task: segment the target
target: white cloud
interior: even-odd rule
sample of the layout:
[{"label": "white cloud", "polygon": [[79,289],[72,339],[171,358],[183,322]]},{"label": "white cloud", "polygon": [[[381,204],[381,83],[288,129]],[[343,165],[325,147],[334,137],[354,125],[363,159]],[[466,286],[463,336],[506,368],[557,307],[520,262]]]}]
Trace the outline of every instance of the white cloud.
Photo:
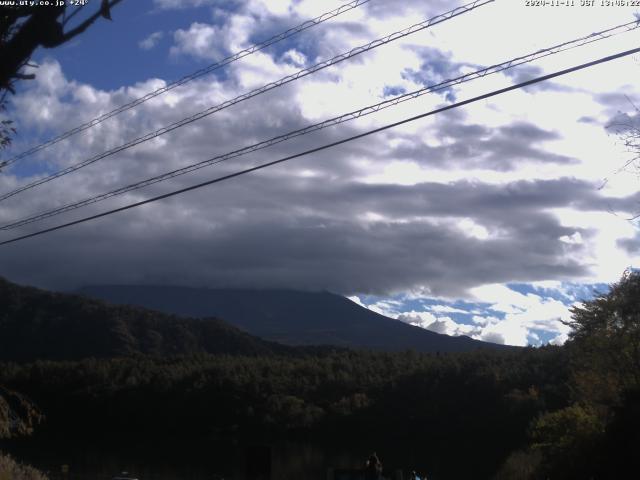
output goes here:
[{"label": "white cloud", "polygon": [[[455,308],[448,305],[427,305],[428,311],[405,311],[395,315],[398,320],[436,332],[454,336],[466,335],[476,339],[495,343],[524,346],[531,344],[539,344],[543,341],[537,331],[554,334],[550,343],[559,345],[567,340],[570,329],[564,322],[570,319],[570,304],[564,303],[548,296],[529,293],[523,294],[504,285],[496,284],[483,286],[471,289],[474,296],[471,300],[477,301],[471,311]],[[567,288],[556,282],[542,282],[541,291],[561,293]],[[457,321],[448,316],[442,316],[443,313],[456,313],[469,315],[467,322]],[[395,310],[400,312],[401,306],[396,305]],[[569,300],[568,293],[563,296]]]},{"label": "white cloud", "polygon": [[152,33],[138,43],[139,48],[143,50],[150,50],[154,48],[160,41],[164,37],[164,32],[160,31],[157,31]]},{"label": "white cloud", "polygon": [[[168,201],[45,238],[60,249],[55,263],[36,240],[0,254],[4,275],[39,284],[136,281],[147,282],[173,281],[200,285],[251,284],[386,295],[402,292],[425,292],[443,302],[419,313],[384,299],[368,308],[437,331],[519,344],[535,338],[533,330],[551,332],[556,343],[566,340],[567,305],[549,296],[552,288],[574,302],[575,290],[564,285],[613,280],[640,256],[620,247],[619,241],[635,238],[636,227],[609,213],[607,203],[616,200],[616,211],[631,213],[638,203],[626,196],[637,191],[636,179],[614,180],[599,192],[596,181],[612,171],[619,148],[601,127],[620,105],[602,100],[605,93],[640,94],[628,80],[638,72],[634,62],[621,62],[555,81],[556,88],[515,92],[413,123],[323,153]],[[42,188],[39,195],[17,197],[0,205],[0,220],[11,220],[244,146],[381,100],[386,86],[413,90],[432,80],[438,71],[493,63],[598,29],[606,19],[611,25],[627,14],[614,10],[570,9],[572,21],[545,28],[544,39],[536,22],[501,22],[499,12],[512,12],[515,18],[555,15],[498,3],[358,57],[135,148]],[[223,80],[210,76],[172,91],[53,148],[29,164],[34,170],[59,168],[272,81],[303,66],[422,20],[444,5],[414,1],[390,11],[370,5],[289,40],[286,48],[263,51],[230,65]],[[64,130],[164,85],[168,79],[140,78],[138,83],[107,91],[67,79],[58,62],[48,61],[37,70],[37,76],[13,102],[21,134],[15,148],[47,132]],[[304,0],[234,2],[235,10],[219,13],[214,24],[199,22],[174,32],[171,53],[211,61],[310,17],[340,4]],[[233,164],[243,166],[305,150],[441,106],[447,100],[435,93],[345,125],[284,144]],[[105,208],[202,181],[237,167],[223,164],[103,204]],[[622,46],[638,36],[633,33],[622,41],[613,38],[606,48],[597,43],[538,63],[543,73]],[[461,298],[490,304],[465,325],[441,314],[466,313],[444,303]],[[455,89],[460,99],[513,83],[512,77],[497,75]],[[224,7],[218,0],[155,0],[159,9],[201,6]],[[25,181],[10,171],[0,177],[3,192]],[[525,295],[505,286],[518,281],[539,288]],[[139,44],[152,48],[159,39],[156,32]],[[485,36],[485,28],[501,30],[501,36]],[[579,122],[582,117],[596,118],[596,123]],[[38,262],[53,266],[45,272]]]},{"label": "white cloud", "polygon": [[220,4],[220,0],[154,0],[154,4],[157,8],[165,10],[190,8],[206,6],[212,6]]},{"label": "white cloud", "polygon": [[583,240],[581,235],[580,232],[576,232],[571,235],[564,235],[559,238],[560,241],[569,244],[583,244]]},{"label": "white cloud", "polygon": [[307,58],[303,53],[298,51],[294,49],[289,49],[282,55],[282,59],[286,62],[291,63],[299,68],[304,67],[307,62]]},{"label": "white cloud", "polygon": [[484,317],[478,316],[474,317],[474,324],[469,324],[458,322],[447,316],[436,316],[429,312],[421,312],[411,311],[398,315],[398,320],[442,334],[454,336],[466,335],[476,339],[494,343],[524,346],[528,344],[528,338],[532,332],[516,318],[509,318],[502,320],[495,317]]},{"label": "white cloud", "polygon": [[388,300],[383,300],[372,304],[367,305],[366,308],[382,315],[393,318],[396,318],[398,314],[398,309],[401,305],[400,301]]},{"label": "white cloud", "polygon": [[[466,335],[479,340],[495,343],[522,346],[526,346],[532,342],[537,343],[540,339],[534,329],[551,332],[558,332],[560,327],[556,325],[550,325],[548,321],[541,322],[532,320],[524,315],[507,315],[503,318],[487,315],[476,315],[472,318],[473,324],[458,322],[447,316],[437,316],[429,312],[422,312],[410,311],[399,315],[398,320],[439,333],[455,336]],[[557,333],[551,343],[558,344],[566,342],[568,330],[564,328],[561,333]]]},{"label": "white cloud", "polygon": [[439,313],[470,313],[466,310],[465,310],[449,306],[450,305],[431,305],[428,307],[431,311]]},{"label": "white cloud", "polygon": [[489,325],[493,325],[498,323],[501,321],[500,318],[493,316],[489,316],[478,314],[472,316],[472,319],[473,323],[477,324],[483,327],[485,327]]},{"label": "white cloud", "polygon": [[219,60],[224,56],[222,48],[225,43],[225,32],[220,28],[216,26],[197,22],[194,22],[187,30],[181,29],[176,30],[173,35],[175,44],[170,48],[170,54],[174,56],[183,55],[189,55],[200,59],[213,60]]},{"label": "white cloud", "polygon": [[569,339],[568,334],[564,333],[560,333],[562,334],[559,334],[550,341],[549,343],[553,345],[562,345]]},{"label": "white cloud", "polygon": [[504,319],[497,322],[495,316],[474,316],[474,322],[489,327],[483,331],[483,335],[490,334],[501,335],[507,343],[517,345],[527,345],[527,339],[534,329],[557,333],[558,340],[565,338],[570,328],[564,322],[570,320],[571,316],[570,309],[572,304],[567,304],[550,297],[545,297],[531,293],[523,294],[503,285],[494,284],[474,288],[470,291],[478,301],[490,303],[488,310],[504,313]]},{"label": "white cloud", "polygon": [[358,296],[354,295],[355,296],[348,296],[347,298],[358,305],[366,308],[366,306]]},{"label": "white cloud", "polygon": [[397,320],[407,323],[411,325],[418,326],[425,328],[438,320],[437,316],[429,312],[423,311],[407,311],[397,315]]},{"label": "white cloud", "polygon": [[449,317],[439,317],[439,318],[424,328],[439,333],[454,336],[459,336],[463,335],[472,336],[476,330],[473,326],[456,322]]},{"label": "white cloud", "polygon": [[517,319],[512,317],[504,320],[498,323],[493,324],[483,329],[481,334],[479,335],[479,339],[490,342],[510,345],[525,346],[528,344],[529,330]]},{"label": "white cloud", "polygon": [[458,226],[463,233],[471,237],[476,238],[482,240],[489,238],[490,234],[487,228],[474,222],[472,218],[464,218],[458,222]]},{"label": "white cloud", "polygon": [[476,337],[480,335],[481,330],[473,325],[459,323],[447,316],[436,316],[430,312],[422,311],[408,311],[398,315],[397,319],[403,322],[411,325],[418,326],[437,333],[453,336],[457,336],[464,335]]}]

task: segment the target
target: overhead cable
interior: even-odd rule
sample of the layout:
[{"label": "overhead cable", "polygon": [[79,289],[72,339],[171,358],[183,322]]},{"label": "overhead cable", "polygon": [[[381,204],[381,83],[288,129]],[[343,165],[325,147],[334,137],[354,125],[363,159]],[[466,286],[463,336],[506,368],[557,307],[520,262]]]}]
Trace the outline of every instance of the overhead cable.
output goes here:
[{"label": "overhead cable", "polygon": [[293,36],[301,32],[363,5],[372,0],[354,0],[337,8],[289,29],[264,41],[237,52],[217,62],[196,71],[177,80],[118,107],[93,119],[27,150],[6,161],[5,165],[9,165],[51,146],[76,134],[93,127],[113,117],[138,106],[149,100],[221,68],[227,65]]},{"label": "overhead cable", "polygon": [[473,10],[481,6],[494,2],[496,0],[475,0],[475,1],[399,31],[373,41],[310,67],[299,71],[234,98],[185,118],[116,147],[70,166],[4,194],[0,195],[0,202],[18,194],[76,171],[100,160],[135,146],[153,139],[244,101],[319,71],[373,49],[404,37]]},{"label": "overhead cable", "polygon": [[635,48],[615,54],[539,77],[455,103],[365,132],[334,142],[256,166],[237,172],[219,177],[194,185],[167,193],[138,202],[66,223],[0,242],[0,246],[6,245],[90,221],[178,195],[237,177],[288,161],[321,151],[381,132],[407,123],[499,95],[558,77],[640,52],[640,48]]},{"label": "overhead cable", "polygon": [[366,116],[379,111],[422,96],[426,94],[444,90],[460,84],[510,69],[523,64],[529,63],[535,60],[592,43],[622,33],[635,29],[640,25],[636,20],[550,47],[472,72],[380,102],[294,131],[196,163],[137,182],[97,195],[34,215],[0,226],[0,230],[10,230],[55,216],[148,186],[244,155],[267,148],[276,144],[332,126]]}]

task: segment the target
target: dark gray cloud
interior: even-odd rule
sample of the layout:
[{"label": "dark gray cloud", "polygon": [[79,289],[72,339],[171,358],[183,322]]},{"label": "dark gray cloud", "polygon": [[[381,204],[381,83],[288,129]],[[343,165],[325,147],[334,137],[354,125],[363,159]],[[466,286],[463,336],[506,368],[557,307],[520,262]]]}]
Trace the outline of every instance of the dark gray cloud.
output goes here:
[{"label": "dark gray cloud", "polygon": [[578,119],[578,122],[589,124],[592,124],[597,123],[597,119],[593,117],[589,116],[583,116]]},{"label": "dark gray cloud", "polygon": [[[590,208],[596,194],[586,185],[568,179],[549,182],[516,182],[507,188],[461,181],[451,185],[421,184],[413,186],[373,185],[333,181],[327,176],[295,181],[285,173],[286,168],[263,175],[259,174],[131,212],[4,248],[0,253],[3,275],[24,282],[65,289],[96,281],[118,283],[175,283],[191,285],[279,287],[325,289],[345,293],[386,293],[420,287],[429,289],[433,294],[460,295],[467,289],[482,283],[562,279],[586,274],[586,268],[573,259],[581,253],[582,246],[559,243],[557,238],[577,232],[588,239],[592,232],[561,226],[555,217],[541,210],[576,202]],[[497,235],[493,238],[478,240],[447,221],[454,217],[468,217]],[[371,211],[390,221],[365,222],[359,219]]]},{"label": "dark gray cloud", "polygon": [[205,7],[209,7],[229,9],[236,9],[245,4],[246,0],[153,0],[154,6],[160,9],[164,9],[168,10],[179,9]]},{"label": "dark gray cloud", "polygon": [[605,106],[615,109],[626,111],[632,110],[636,111],[639,103],[638,98],[631,93],[610,92],[606,93],[602,93],[594,95],[595,100]]},{"label": "dark gray cloud", "polygon": [[[431,127],[411,134],[389,131],[218,185],[31,240],[0,248],[0,274],[14,280],[55,288],[72,288],[91,283],[164,283],[203,286],[282,287],[331,290],[342,293],[390,293],[419,288],[454,297],[479,284],[577,278],[588,273],[580,260],[586,246],[558,240],[578,233],[587,242],[596,234],[591,230],[564,226],[550,209],[607,210],[611,201],[620,209],[634,202],[637,198],[605,199],[591,183],[563,177],[550,181],[509,181],[499,185],[475,181],[397,185],[363,183],[367,176],[381,172],[393,160],[411,160],[433,171],[477,168],[511,172],[523,163],[569,165],[576,160],[546,150],[543,143],[560,138],[557,133],[523,121],[495,128],[469,122],[462,110],[439,116]],[[18,218],[239,148],[314,123],[303,115],[305,104],[297,97],[302,88],[296,84],[270,92],[57,181],[0,204],[0,222]],[[62,142],[39,157],[57,169],[242,93],[243,65],[233,64],[224,76],[197,81],[118,117],[118,121],[106,122],[85,135]],[[44,65],[29,91],[15,101],[24,129],[77,124],[79,111],[88,119],[151,90],[150,85],[83,96],[81,87],[65,80],[53,65]],[[313,148],[363,131],[363,123],[355,122],[322,131],[219,166],[199,171],[37,226],[20,229],[23,233],[187,186],[245,167]],[[461,67],[437,49],[424,49],[423,64],[413,81],[429,82],[457,73]],[[365,25],[357,29],[337,23],[306,36],[319,45],[342,46],[332,40],[348,32],[347,44],[368,32]],[[399,14],[408,6],[441,11],[454,7],[448,2],[428,3],[413,1],[392,4]],[[10,174],[0,176],[0,191],[7,191],[27,180]],[[371,2],[368,7],[373,14],[389,15],[390,3]],[[313,81],[335,83],[343,80],[337,72],[316,75]],[[330,53],[302,43],[296,45],[311,57]],[[278,28],[280,19],[270,19],[256,35]],[[486,231],[486,238],[481,238],[462,220],[468,220]],[[279,78],[278,66],[269,65],[268,75]]]},{"label": "dark gray cloud", "polygon": [[631,254],[636,254],[640,253],[640,238],[636,238],[626,239],[621,239],[617,241],[617,245],[625,250]]},{"label": "dark gray cloud", "polygon": [[[546,72],[540,67],[533,65],[525,64],[504,71],[504,74],[512,79],[514,83],[522,83],[536,78],[551,72]],[[523,88],[523,90],[532,93],[539,91],[547,91],[568,92],[575,91],[577,89],[551,81],[544,81]]]},{"label": "dark gray cloud", "polygon": [[481,168],[502,171],[514,170],[524,162],[549,163],[564,165],[578,163],[578,160],[543,149],[539,144],[545,141],[561,138],[556,132],[547,131],[528,122],[520,122],[496,129],[490,129],[481,125],[464,123],[459,120],[450,118],[436,125],[437,137],[453,140],[453,142],[442,145],[433,146],[415,141],[410,147],[403,146],[396,149],[393,154],[399,157],[439,168]]},{"label": "dark gray cloud", "polygon": [[555,132],[546,131],[530,123],[520,122],[500,128],[500,132],[507,137],[509,137],[517,141],[522,141],[534,143],[540,141],[560,139],[560,135]]},{"label": "dark gray cloud", "polygon": [[[406,69],[402,74],[402,77],[425,86],[432,86],[457,77],[462,75],[462,68],[465,64],[453,61],[451,53],[447,53],[433,47],[408,47],[416,52],[422,60],[419,70]],[[447,101],[455,102],[456,98],[453,87],[440,90],[437,94],[444,95]]]},{"label": "dark gray cloud", "polygon": [[638,134],[640,127],[640,111],[638,107],[640,104],[640,99],[630,93],[609,92],[611,93],[598,94],[594,95],[594,100],[601,104],[605,109],[605,115],[610,119],[604,124],[607,131],[623,138],[630,134]]},{"label": "dark gray cloud", "polygon": [[367,10],[368,14],[376,18],[387,18],[393,16],[400,16],[404,15],[408,12],[423,12],[425,19],[447,12],[466,3],[458,0],[437,0],[426,2],[419,0],[403,0],[405,1],[392,3],[384,2],[379,2],[373,1],[367,4]]}]

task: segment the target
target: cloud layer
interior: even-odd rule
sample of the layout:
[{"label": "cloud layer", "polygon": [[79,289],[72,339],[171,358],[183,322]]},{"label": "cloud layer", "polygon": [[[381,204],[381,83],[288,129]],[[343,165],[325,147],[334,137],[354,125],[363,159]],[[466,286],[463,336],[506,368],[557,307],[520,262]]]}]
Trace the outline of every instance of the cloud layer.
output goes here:
[{"label": "cloud layer", "polygon": [[[619,176],[599,190],[602,179],[611,171],[617,148],[604,127],[620,106],[619,91],[638,94],[622,80],[634,70],[629,62],[590,75],[604,78],[600,83],[582,75],[560,80],[551,87],[518,92],[430,118],[202,190],[0,249],[0,274],[16,281],[56,288],[72,288],[91,283],[165,283],[204,286],[279,287],[335,291],[346,295],[413,296],[444,299],[439,308],[408,308],[406,303],[386,312],[401,320],[443,333],[469,335],[491,341],[525,344],[545,332],[548,339],[561,343],[568,332],[557,319],[565,319],[571,299],[559,300],[547,293],[519,293],[506,285],[548,281],[589,283],[611,281],[637,259],[640,249],[634,226],[610,213],[636,213],[639,199],[634,184]],[[464,41],[455,30],[492,17],[479,11],[384,47],[224,111],[0,204],[0,219],[3,223],[239,148],[468,70],[479,62],[506,61],[512,50],[535,51],[533,36],[492,59]],[[68,140],[0,175],[0,188],[3,192],[291,73],[300,68],[453,7],[447,2],[415,2],[391,12],[376,1],[343,17],[238,62],[218,74],[199,79]],[[212,61],[291,26],[292,19],[309,18],[333,7],[315,2],[236,2],[231,6],[215,1],[178,2],[155,0],[157,9],[210,7],[212,18],[175,29],[160,45],[164,34],[157,31],[138,44],[144,50],[166,47],[167,61]],[[39,67],[36,80],[12,101],[20,133],[14,151],[161,87],[172,79],[141,78],[138,83],[107,92],[69,79],[53,56]],[[235,170],[309,149],[552,69],[558,65],[555,59],[418,99],[372,116],[275,146],[267,150],[119,197],[42,225],[55,224],[197,183]],[[455,298],[476,302],[478,311],[455,307]],[[586,19],[573,34],[593,25]],[[581,53],[564,61],[578,61]]]}]

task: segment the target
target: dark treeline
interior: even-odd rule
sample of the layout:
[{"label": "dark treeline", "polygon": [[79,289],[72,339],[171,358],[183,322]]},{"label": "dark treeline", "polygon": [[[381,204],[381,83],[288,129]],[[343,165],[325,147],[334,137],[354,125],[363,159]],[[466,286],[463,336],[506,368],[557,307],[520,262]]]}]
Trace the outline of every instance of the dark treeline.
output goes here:
[{"label": "dark treeline", "polygon": [[[67,362],[38,361],[31,364],[0,364],[0,382],[27,393],[48,416],[40,434],[63,432],[65,436],[84,438],[98,435],[188,438],[193,440],[217,437],[269,435],[357,438],[396,438],[401,442],[419,442],[421,449],[442,461],[442,467],[463,476],[473,471],[488,477],[515,446],[525,447],[527,426],[541,412],[565,408],[567,372],[564,351],[558,347],[507,352],[437,355],[406,353],[340,352],[317,355],[256,357],[220,355],[202,355],[167,359],[147,356]],[[468,465],[455,462],[461,452],[474,461]]]},{"label": "dark treeline", "polygon": [[428,456],[434,478],[561,479],[595,479],[624,478],[623,472],[639,468],[637,453],[640,447],[640,274],[630,272],[608,292],[574,309],[571,338],[565,346],[449,354],[397,353],[339,350],[331,348],[270,350],[263,355],[251,349],[243,354],[209,353],[169,356],[135,354],[115,357],[0,363],[0,385],[25,395],[47,416],[37,433],[46,442],[61,438],[149,438],[199,442],[214,438],[225,439],[295,437],[329,438],[357,442],[384,439]]},{"label": "dark treeline", "polygon": [[0,361],[27,361],[35,359],[72,360],[91,357],[106,358],[144,354],[155,355],[169,355],[199,353],[214,353],[258,355],[293,352],[290,347],[266,341],[248,334],[219,319],[211,318],[199,319],[183,318],[132,306],[117,306],[75,295],[50,292],[34,288],[16,285],[0,278]]}]

